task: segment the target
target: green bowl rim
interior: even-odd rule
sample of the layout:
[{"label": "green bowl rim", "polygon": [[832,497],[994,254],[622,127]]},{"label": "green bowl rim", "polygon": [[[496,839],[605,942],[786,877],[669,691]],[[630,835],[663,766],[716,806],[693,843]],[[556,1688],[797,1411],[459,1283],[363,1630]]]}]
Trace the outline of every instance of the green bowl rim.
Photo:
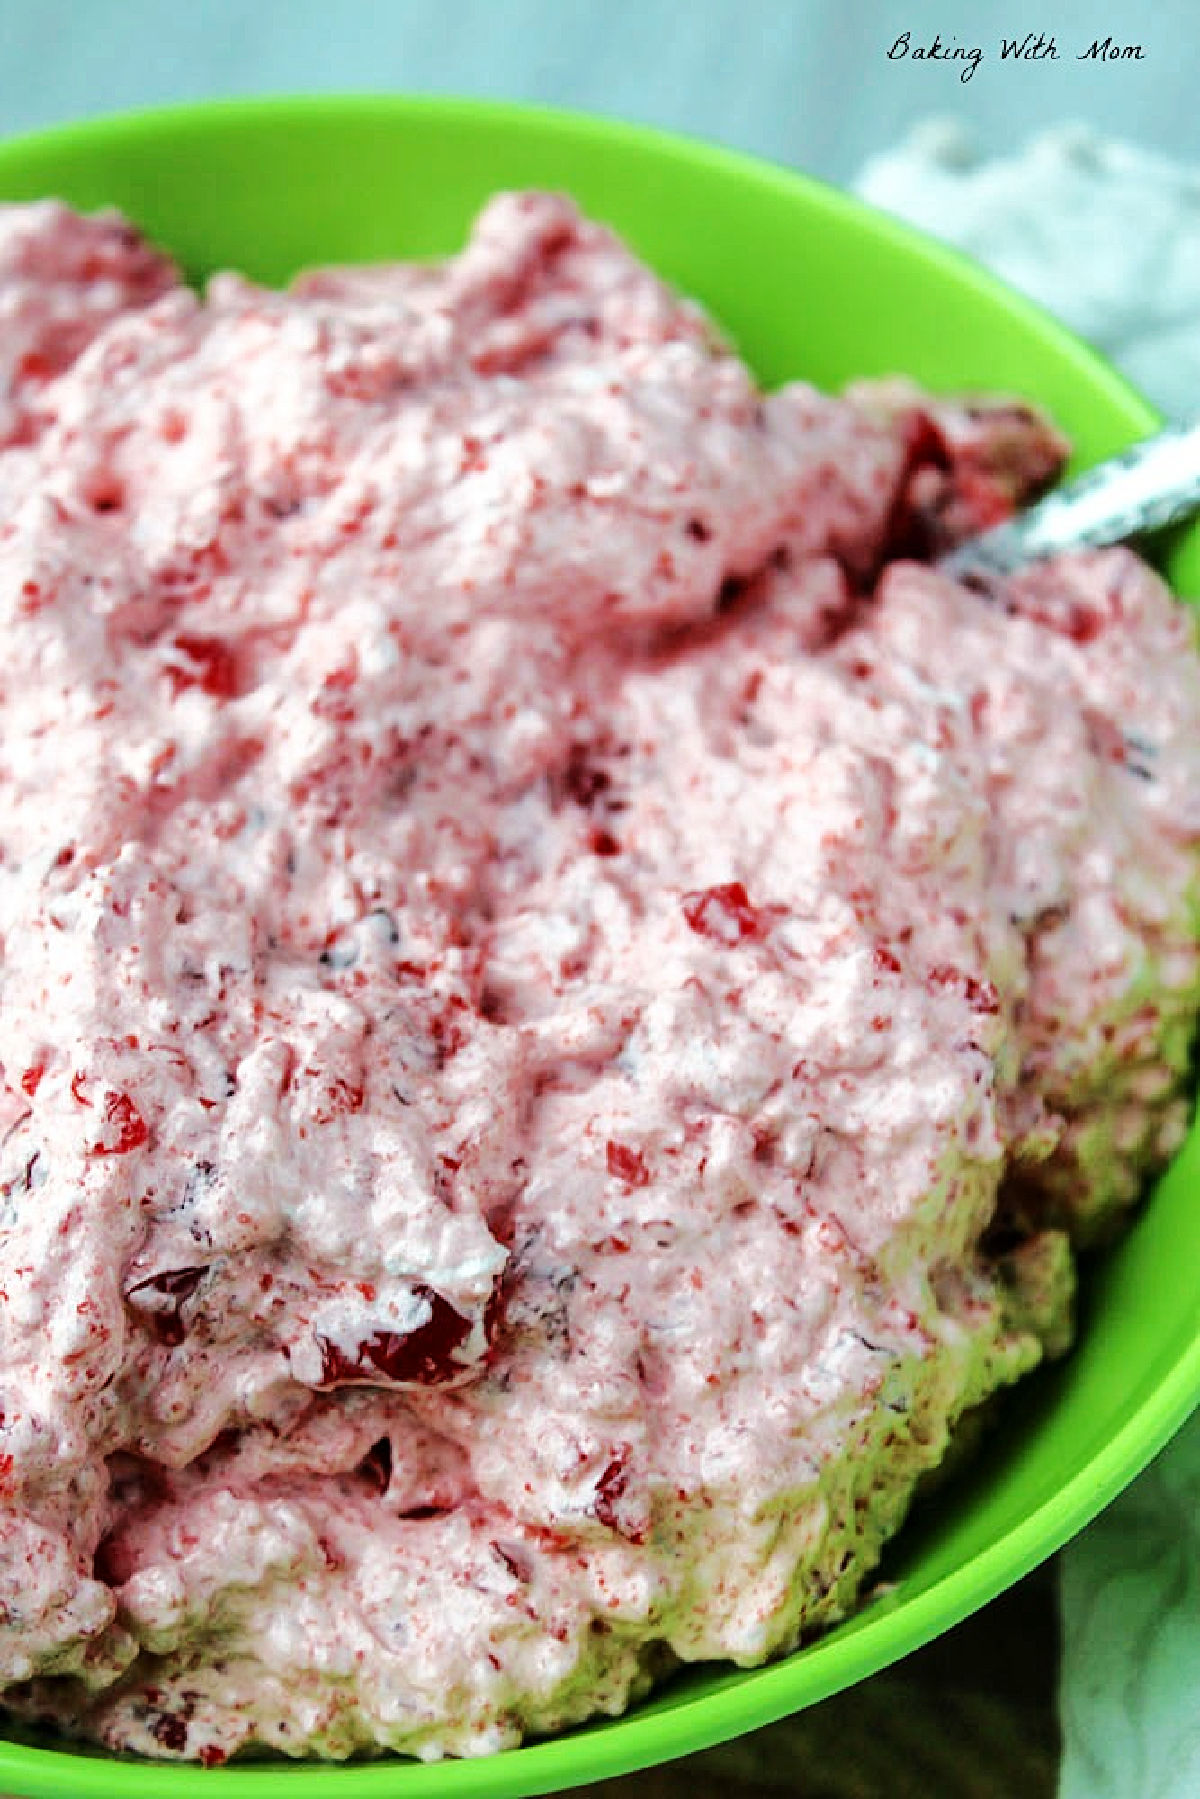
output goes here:
[{"label": "green bowl rim", "polygon": [[[152,139],[164,131],[291,121],[301,126],[363,120],[374,112],[386,123],[423,114],[454,124],[505,126],[686,162],[698,172],[732,176],[803,199],[825,215],[847,219],[1013,314],[1053,345],[1079,377],[1125,416],[1120,438],[1128,443],[1160,426],[1162,416],[1103,357],[1067,326],[958,251],[822,180],[748,153],[657,127],[565,108],[454,95],[367,92],[282,93],[157,105],[39,129],[0,141],[0,185],[12,165],[31,153],[73,153]],[[119,1791],[197,1793],[215,1780],[261,1799],[299,1799],[337,1777],[344,1791],[424,1799],[452,1791],[463,1799],[502,1799],[502,1795],[542,1793],[646,1768],[711,1746],[794,1713],[795,1656],[748,1672],[744,1681],[649,1713],[635,1709],[598,1730],[588,1727],[483,1758],[429,1764],[398,1758],[365,1763],[238,1763],[216,1770],[0,1742],[0,1781],[18,1780],[25,1795],[61,1795],[66,1781],[81,1798]],[[956,1624],[1027,1573],[1091,1521],[1150,1462],[1200,1403],[1200,1331],[1195,1341],[1122,1428],[1057,1493],[961,1568],[950,1572],[894,1612],[859,1613],[871,1622],[873,1642],[865,1655],[853,1623],[801,1651],[811,1676],[805,1707],[843,1689],[845,1662],[853,1662],[853,1682],[868,1677]]]}]

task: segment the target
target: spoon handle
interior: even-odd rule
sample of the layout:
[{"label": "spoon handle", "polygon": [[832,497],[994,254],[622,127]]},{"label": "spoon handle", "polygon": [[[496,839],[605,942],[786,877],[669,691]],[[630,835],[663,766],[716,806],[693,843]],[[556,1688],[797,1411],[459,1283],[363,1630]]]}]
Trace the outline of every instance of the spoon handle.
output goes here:
[{"label": "spoon handle", "polygon": [[1009,574],[1032,562],[1067,549],[1115,544],[1135,535],[1173,523],[1200,508],[1200,424],[1166,430],[1129,448],[1055,491],[1027,511],[989,531],[966,541],[939,562],[940,567],[954,576]]}]

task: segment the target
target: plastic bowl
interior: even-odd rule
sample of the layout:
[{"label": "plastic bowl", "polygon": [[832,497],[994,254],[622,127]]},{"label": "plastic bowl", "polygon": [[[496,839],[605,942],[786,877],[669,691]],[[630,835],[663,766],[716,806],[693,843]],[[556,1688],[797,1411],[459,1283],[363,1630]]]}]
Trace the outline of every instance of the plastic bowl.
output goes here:
[{"label": "plastic bowl", "polygon": [[[534,185],[569,190],[591,214],[610,222],[668,279],[705,301],[767,385],[797,375],[834,388],[851,377],[904,371],[937,389],[970,386],[1021,393],[1045,404],[1075,440],[1080,467],[1154,428],[1157,416],[1109,367],[1057,324],[960,257],[812,180],[718,149],[594,118],[466,101],[362,98],[251,101],[164,110],[61,129],[0,146],[0,199],[59,195],[85,209],[115,203],[200,277],[224,265],[278,283],[309,262],[426,256],[453,251],[485,196],[500,187]],[[1200,1398],[1200,1331],[1194,1274],[1200,1259],[1200,1132],[1194,1132],[1126,1241],[1086,1273],[1081,1340],[1068,1361],[1019,1388],[979,1458],[916,1514],[889,1557],[890,1593],[822,1639],[764,1670],[692,1669],[625,1716],[483,1760],[427,1765],[401,1760],[342,1765],[258,1763],[209,1771],[22,1744],[0,1743],[0,1789],[11,1794],[178,1798],[217,1790],[233,1799],[469,1798],[545,1792],[651,1765],[773,1721],[870,1675],[980,1607],[1062,1545],[1142,1469]],[[1165,562],[1178,591],[1200,595],[1200,529],[1176,537]]]}]

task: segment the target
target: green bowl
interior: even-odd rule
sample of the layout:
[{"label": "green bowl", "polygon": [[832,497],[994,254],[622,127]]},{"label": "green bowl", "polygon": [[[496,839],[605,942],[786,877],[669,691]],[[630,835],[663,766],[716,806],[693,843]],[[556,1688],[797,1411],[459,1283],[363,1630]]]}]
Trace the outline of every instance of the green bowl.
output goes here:
[{"label": "green bowl", "polygon": [[[475,210],[495,188],[531,185],[569,190],[589,213],[612,223],[663,276],[707,303],[767,385],[798,375],[833,388],[853,377],[903,371],[938,390],[969,386],[1020,393],[1044,403],[1073,438],[1080,467],[1151,431],[1157,416],[1108,366],[1060,326],[963,259],[821,184],[736,154],[608,121],[473,101],[361,98],[252,101],[171,109],[56,130],[0,147],[0,199],[60,195],[83,209],[114,203],[178,256],[194,278],[228,265],[277,283],[311,262],[433,256],[456,249]],[[916,1514],[888,1560],[892,1591],[846,1624],[785,1660],[759,1671],[693,1669],[628,1715],[484,1760],[425,1765],[398,1760],[345,1766],[264,1763],[209,1770],[0,1743],[0,1790],[13,1795],[188,1796],[217,1790],[233,1799],[351,1799],[351,1795],[455,1799],[545,1792],[651,1765],[776,1720],[868,1676],[979,1608],[1063,1544],[1147,1464],[1200,1398],[1200,1327],[1195,1270],[1200,1260],[1200,1132],[1194,1132],[1125,1243],[1086,1271],[1082,1340],[1065,1365],[1033,1378],[1013,1397],[981,1456]],[[1177,591],[1200,595],[1200,530],[1176,536],[1165,557]]]}]

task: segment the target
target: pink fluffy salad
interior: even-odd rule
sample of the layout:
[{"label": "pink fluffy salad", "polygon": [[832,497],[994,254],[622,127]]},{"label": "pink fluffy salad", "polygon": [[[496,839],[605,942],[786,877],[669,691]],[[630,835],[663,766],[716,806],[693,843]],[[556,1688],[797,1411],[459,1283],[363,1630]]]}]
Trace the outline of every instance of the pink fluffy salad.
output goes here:
[{"label": "pink fluffy salad", "polygon": [[239,1752],[481,1754],[624,1706],[681,1661],[760,1662],[846,1614],[962,1416],[1069,1341],[1073,1248],[1113,1230],[1182,1134],[1200,961],[1194,924],[1200,826],[1200,673],[1189,619],[1146,565],[1124,550],[1067,557],[981,596],[929,566],[934,553],[1052,481],[1066,446],[1023,404],[933,400],[899,380],[827,397],[798,382],[766,396],[707,319],[562,198],[507,194],[486,207],[464,252],[443,264],[318,272],[280,294],[222,274],[201,298],[123,220],[46,203],[0,211],[0,942],[0,1704],[113,1749],[218,1764]]}]

